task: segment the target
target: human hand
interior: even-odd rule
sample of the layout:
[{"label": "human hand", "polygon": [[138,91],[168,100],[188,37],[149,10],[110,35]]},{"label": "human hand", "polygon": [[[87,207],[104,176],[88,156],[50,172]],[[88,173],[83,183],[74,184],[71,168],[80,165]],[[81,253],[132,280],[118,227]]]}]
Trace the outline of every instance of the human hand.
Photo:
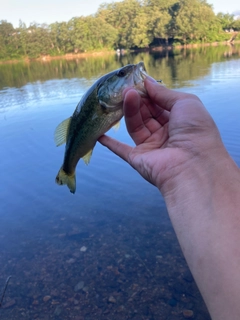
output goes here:
[{"label": "human hand", "polygon": [[164,191],[164,186],[169,184],[171,180],[177,178],[181,173],[189,168],[194,162],[198,161],[200,165],[201,161],[206,161],[206,157],[209,157],[209,153],[216,156],[216,152],[225,150],[222,143],[217,127],[209,114],[197,96],[191,94],[183,93],[171,90],[157,83],[154,79],[147,77],[145,80],[145,86],[148,93],[148,97],[143,98],[133,89],[129,89],[124,92],[124,112],[127,129],[136,146],[132,147],[115,140],[105,135],[100,138],[99,142],[107,147],[116,154],[126,161],[142,175],[146,180],[155,185],[162,191]]},{"label": "human hand", "polygon": [[170,218],[184,255],[213,319],[227,319],[231,314],[231,319],[239,319],[240,309],[238,299],[240,292],[240,283],[239,272],[240,256],[239,241],[240,217],[239,213],[240,203],[239,187],[240,183],[240,170],[227,152],[221,140],[217,127],[200,100],[196,96],[167,89],[148,77],[145,81],[145,87],[148,93],[148,98],[143,98],[133,89],[126,90],[124,94],[124,112],[127,130],[137,146],[132,147],[115,140],[107,136],[102,136],[99,141],[126,161],[134,168],[147,180],[158,187],[164,197]]}]

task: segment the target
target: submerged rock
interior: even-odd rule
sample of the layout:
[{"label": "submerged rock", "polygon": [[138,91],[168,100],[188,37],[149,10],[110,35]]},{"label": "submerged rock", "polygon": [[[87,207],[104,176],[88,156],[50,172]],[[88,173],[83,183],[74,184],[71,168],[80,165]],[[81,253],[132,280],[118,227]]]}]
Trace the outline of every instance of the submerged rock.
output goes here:
[{"label": "submerged rock", "polygon": [[79,290],[83,289],[84,285],[84,281],[81,281],[79,282],[75,285],[74,290],[76,292],[81,291]]},{"label": "submerged rock", "polygon": [[184,318],[190,319],[188,318],[193,318],[194,314],[192,310],[185,309],[187,310],[183,310],[183,314]]},{"label": "submerged rock", "polygon": [[16,304],[16,300],[14,299],[12,299],[8,301],[1,307],[4,309],[10,308],[14,306]]},{"label": "submerged rock", "polygon": [[59,316],[61,314],[62,310],[60,306],[57,306],[55,309],[54,314],[55,316]]},{"label": "submerged rock", "polygon": [[43,297],[43,301],[46,302],[50,300],[51,298],[51,296],[47,295]]},{"label": "submerged rock", "polygon": [[116,299],[112,296],[110,296],[108,300],[110,303],[116,303]]}]

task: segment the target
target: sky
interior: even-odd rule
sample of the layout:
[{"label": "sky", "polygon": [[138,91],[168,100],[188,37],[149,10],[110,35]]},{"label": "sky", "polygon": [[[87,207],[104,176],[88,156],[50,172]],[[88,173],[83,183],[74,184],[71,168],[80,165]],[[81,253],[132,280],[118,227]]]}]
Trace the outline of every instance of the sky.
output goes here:
[{"label": "sky", "polygon": [[[100,4],[114,2],[111,0],[36,0],[0,0],[0,20],[6,20],[14,25],[14,27],[18,27],[20,18],[28,27],[31,22],[44,23],[50,24],[54,22],[69,21],[73,17],[80,16],[84,16],[96,13]],[[240,13],[240,0],[207,0],[208,3],[213,5],[214,11],[215,13],[222,12],[230,14],[237,11]]]}]

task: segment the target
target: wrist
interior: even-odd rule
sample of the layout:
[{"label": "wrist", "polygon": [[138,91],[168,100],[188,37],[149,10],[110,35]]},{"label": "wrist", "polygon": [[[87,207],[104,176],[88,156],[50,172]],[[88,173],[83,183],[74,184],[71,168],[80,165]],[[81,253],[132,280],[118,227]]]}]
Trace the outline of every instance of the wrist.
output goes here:
[{"label": "wrist", "polygon": [[185,155],[182,155],[182,160],[178,165],[171,167],[172,174],[164,176],[164,171],[161,181],[157,183],[157,187],[161,192],[165,199],[167,206],[174,207],[178,204],[183,202],[194,201],[196,204],[198,197],[204,206],[204,200],[207,205],[216,198],[216,194],[221,194],[221,192],[229,192],[229,188],[226,190],[223,189],[227,182],[231,183],[234,179],[240,176],[240,171],[223,146],[220,148],[216,148],[215,152],[212,150],[200,153],[197,156],[189,155],[187,151]]},{"label": "wrist", "polygon": [[[211,150],[208,154],[201,154],[200,156],[191,158],[178,168],[178,174],[171,178],[165,180],[160,189],[165,199],[169,215],[171,220],[184,255],[187,261],[191,271],[201,292],[213,319],[226,319],[230,309],[232,319],[237,319],[240,309],[236,299],[239,295],[240,280],[236,276],[238,272],[240,261],[240,252],[239,245],[240,237],[239,233],[240,221],[239,217],[240,199],[240,171],[223,146],[221,149],[215,151]],[[229,297],[233,297],[233,301]]]}]

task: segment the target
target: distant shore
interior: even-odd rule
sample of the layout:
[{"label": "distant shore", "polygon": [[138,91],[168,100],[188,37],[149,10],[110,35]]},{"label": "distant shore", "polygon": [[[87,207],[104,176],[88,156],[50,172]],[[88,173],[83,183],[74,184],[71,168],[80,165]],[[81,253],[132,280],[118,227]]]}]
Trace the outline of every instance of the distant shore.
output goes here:
[{"label": "distant shore", "polygon": [[[82,58],[98,56],[103,56],[116,54],[118,53],[114,50],[110,50],[112,51],[103,51],[89,52],[75,53],[71,53],[63,55],[55,56],[46,55],[36,58],[30,58],[28,57],[19,59],[1,60],[0,59],[0,64],[9,64],[13,63],[24,62],[28,63],[32,61],[40,61],[47,62],[49,61],[62,59],[67,60],[81,59]],[[231,43],[229,41],[219,42],[205,43],[201,44],[199,43],[194,44],[178,45],[170,45],[158,46],[149,48],[145,48],[134,50],[130,50],[127,52],[152,52],[168,50],[190,48],[207,47],[212,46],[233,45],[236,43],[240,43],[240,40],[235,40],[235,41]]]},{"label": "distant shore", "polygon": [[[222,46],[226,45],[227,46],[236,44],[240,43],[240,40],[235,40],[232,42],[228,41],[218,42],[217,41],[209,43],[203,43],[189,44],[181,45],[167,46],[168,49],[174,49],[191,48],[205,47],[214,46]],[[160,51],[163,49],[160,47],[155,47],[157,48],[153,48],[149,51]]]},{"label": "distant shore", "polygon": [[0,64],[5,64],[21,62],[25,62],[27,63],[33,61],[44,61],[42,62],[56,60],[62,59],[69,60],[84,58],[92,56],[102,56],[116,54],[116,51],[112,50],[113,51],[101,51],[91,52],[75,53],[71,53],[63,55],[56,56],[44,55],[40,57],[36,58],[28,58],[30,57],[16,59],[4,60],[0,60]]}]

